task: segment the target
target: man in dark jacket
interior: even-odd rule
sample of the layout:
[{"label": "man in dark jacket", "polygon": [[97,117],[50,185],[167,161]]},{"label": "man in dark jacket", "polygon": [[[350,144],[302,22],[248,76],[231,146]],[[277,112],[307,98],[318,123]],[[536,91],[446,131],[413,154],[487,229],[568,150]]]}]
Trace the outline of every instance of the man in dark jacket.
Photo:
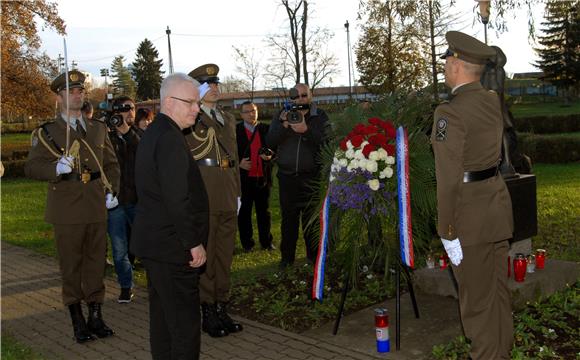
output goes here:
[{"label": "man in dark jacket", "polygon": [[120,116],[123,120],[119,125],[110,129],[109,136],[117,157],[121,171],[120,186],[118,197],[119,205],[108,211],[108,233],[111,240],[113,259],[118,283],[121,288],[121,292],[118,298],[118,303],[130,303],[133,296],[132,290],[133,284],[133,271],[129,253],[130,230],[134,220],[137,200],[135,185],[135,158],[138,145],[141,137],[133,127],[135,115],[135,105],[133,100],[126,96],[120,96],[113,101],[114,115]]},{"label": "man in dark jacket", "polygon": [[314,262],[316,256],[317,240],[316,232],[313,226],[307,226],[316,209],[317,204],[311,201],[320,170],[319,158],[321,147],[325,140],[327,133],[326,129],[329,124],[327,114],[312,103],[312,95],[308,86],[304,84],[296,84],[297,96],[293,101],[298,105],[307,105],[308,109],[298,110],[304,119],[298,123],[288,123],[288,111],[283,110],[274,117],[267,135],[267,145],[276,151],[277,155],[280,205],[282,213],[281,231],[282,237],[280,248],[282,257],[280,267],[284,268],[294,263],[298,231],[301,219],[308,261]]},{"label": "man in dark jacket", "polygon": [[258,110],[255,104],[250,101],[246,101],[241,106],[241,114],[243,121],[236,126],[236,135],[240,165],[240,177],[242,193],[240,210],[238,216],[238,227],[242,246],[247,251],[251,251],[254,246],[252,220],[252,208],[255,203],[259,238],[262,249],[269,250],[275,249],[272,243],[271,224],[271,216],[269,208],[269,204],[271,181],[271,161],[273,153],[266,145],[266,135],[270,126],[258,121]]},{"label": "man in dark jacket", "polygon": [[181,130],[194,124],[199,111],[197,82],[184,74],[178,73],[167,76],[161,86],[160,112],[141,140],[137,153],[136,164],[136,186],[139,199],[130,249],[141,258],[147,273],[150,307],[150,338],[152,359],[198,359],[200,351],[200,326],[199,267],[205,263],[206,255],[204,245],[207,241],[209,228],[209,209],[207,193],[198,166],[191,157]]}]

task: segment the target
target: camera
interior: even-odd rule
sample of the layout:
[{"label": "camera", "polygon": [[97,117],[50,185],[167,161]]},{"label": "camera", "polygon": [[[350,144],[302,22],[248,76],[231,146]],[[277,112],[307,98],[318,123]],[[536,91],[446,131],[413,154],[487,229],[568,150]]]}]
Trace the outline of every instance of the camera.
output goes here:
[{"label": "camera", "polygon": [[99,109],[101,109],[104,115],[105,121],[107,125],[111,128],[115,128],[123,124],[124,120],[121,114],[122,113],[130,111],[133,107],[129,104],[117,105],[111,105],[106,102],[101,102],[99,105]]},{"label": "camera", "polygon": [[299,110],[308,110],[311,106],[308,104],[297,104],[294,100],[299,97],[298,89],[292,88],[289,93],[290,99],[284,103],[284,110],[288,112],[287,116],[287,120],[289,124],[294,124],[301,123],[304,119],[304,115]]},{"label": "camera", "polygon": [[270,149],[266,147],[261,147],[258,152],[258,155],[271,156],[273,156],[274,152]]}]

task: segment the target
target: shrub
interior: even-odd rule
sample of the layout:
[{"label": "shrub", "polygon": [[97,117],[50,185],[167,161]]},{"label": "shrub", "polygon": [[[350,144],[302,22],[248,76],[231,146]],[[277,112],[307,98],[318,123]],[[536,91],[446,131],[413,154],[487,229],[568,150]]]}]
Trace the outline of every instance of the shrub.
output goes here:
[{"label": "shrub", "polygon": [[580,136],[576,134],[540,135],[524,133],[525,134],[518,134],[518,147],[521,153],[528,155],[532,159],[532,163],[562,163],[580,161]]},{"label": "shrub", "polygon": [[26,161],[27,160],[11,160],[4,162],[3,160],[3,165],[5,169],[5,171],[3,177],[6,178],[20,178],[25,177],[24,168]]},{"label": "shrub", "polygon": [[531,132],[537,134],[546,134],[563,133],[576,132],[580,131],[580,114],[575,114],[571,115],[549,116],[539,116],[523,118],[514,118],[514,128],[520,132]]}]

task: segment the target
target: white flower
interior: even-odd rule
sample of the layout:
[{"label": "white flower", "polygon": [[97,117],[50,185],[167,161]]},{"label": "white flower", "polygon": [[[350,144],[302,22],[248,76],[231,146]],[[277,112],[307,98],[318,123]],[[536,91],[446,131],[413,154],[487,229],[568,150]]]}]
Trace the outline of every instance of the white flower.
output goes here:
[{"label": "white flower", "polygon": [[353,149],[353,146],[350,140],[348,140],[346,144],[347,146],[347,148],[348,150]]},{"label": "white flower", "polygon": [[332,164],[331,167],[331,174],[334,173],[338,172],[340,170],[340,166],[338,165]]},{"label": "white flower", "polygon": [[357,150],[356,150],[354,154],[355,159],[365,159],[365,157],[361,149]]},{"label": "white flower", "polygon": [[379,179],[385,179],[387,176],[386,172],[384,171],[386,170],[382,170],[379,174]]},{"label": "white flower", "polygon": [[349,159],[353,159],[355,157],[355,153],[353,149],[351,148],[349,149],[345,152],[345,155],[348,160]]},{"label": "white flower", "polygon": [[368,144],[369,144],[368,141],[364,140],[361,144],[359,148],[362,149]]},{"label": "white flower", "polygon": [[372,274],[368,274],[367,273],[366,278],[370,280],[371,278],[372,280],[373,276]]},{"label": "white flower", "polygon": [[377,162],[372,160],[368,160],[366,163],[366,170],[367,170],[372,173],[376,172],[378,170],[378,166]]},{"label": "white flower", "polygon": [[388,154],[386,150],[382,148],[379,148],[377,151],[379,156],[379,160],[386,160],[388,156]]},{"label": "white flower", "polygon": [[378,151],[371,151],[369,155],[369,160],[377,161],[380,160],[380,156]]},{"label": "white flower", "polygon": [[335,176],[331,173],[329,177],[329,181],[332,182],[335,180]]},{"label": "white flower", "polygon": [[367,265],[364,265],[362,269],[363,274],[364,273],[368,272],[369,269]]},{"label": "white flower", "polygon": [[333,159],[333,163],[334,165],[338,165],[339,163],[339,158],[338,160],[336,153],[335,156]]},{"label": "white flower", "polygon": [[392,156],[387,156],[386,161],[386,163],[390,165],[395,164],[395,158]]},{"label": "white flower", "polygon": [[393,175],[393,169],[391,167],[387,167],[382,171],[384,171],[387,178],[391,178]]},{"label": "white flower", "polygon": [[366,169],[367,160],[364,158],[359,160],[358,161],[358,167],[363,170]]},{"label": "white flower", "polygon": [[371,190],[376,191],[379,189],[380,185],[380,184],[378,179],[371,179],[373,180],[368,180],[368,186],[369,186]]},{"label": "white flower", "polygon": [[348,163],[347,159],[346,159],[343,158],[339,160],[339,164],[341,167],[345,167],[349,164]]}]

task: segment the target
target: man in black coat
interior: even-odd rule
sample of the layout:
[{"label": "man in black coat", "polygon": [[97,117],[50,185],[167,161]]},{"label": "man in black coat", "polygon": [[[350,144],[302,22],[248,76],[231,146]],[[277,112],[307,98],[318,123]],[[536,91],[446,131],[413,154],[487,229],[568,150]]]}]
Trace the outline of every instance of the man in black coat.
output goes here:
[{"label": "man in black coat", "polygon": [[184,74],[177,73],[166,77],[161,86],[160,113],[144,135],[138,148],[136,162],[136,185],[139,201],[137,207],[131,245],[132,252],[141,258],[147,272],[150,308],[150,345],[153,359],[199,359],[200,347],[200,325],[199,268],[207,261],[204,245],[207,241],[209,228],[209,207],[207,194],[198,166],[191,156],[181,130],[194,124],[199,110],[199,93],[196,81]]},{"label": "man in black coat", "polygon": [[245,251],[251,251],[254,245],[252,221],[252,208],[255,203],[259,239],[262,249],[269,250],[275,249],[272,243],[271,224],[271,216],[269,208],[269,202],[271,183],[271,160],[274,153],[266,145],[266,135],[270,127],[258,121],[258,110],[255,104],[250,101],[246,101],[241,106],[241,114],[243,121],[236,126],[236,135],[238,150],[242,194],[240,210],[238,216],[238,226],[241,242]]}]

